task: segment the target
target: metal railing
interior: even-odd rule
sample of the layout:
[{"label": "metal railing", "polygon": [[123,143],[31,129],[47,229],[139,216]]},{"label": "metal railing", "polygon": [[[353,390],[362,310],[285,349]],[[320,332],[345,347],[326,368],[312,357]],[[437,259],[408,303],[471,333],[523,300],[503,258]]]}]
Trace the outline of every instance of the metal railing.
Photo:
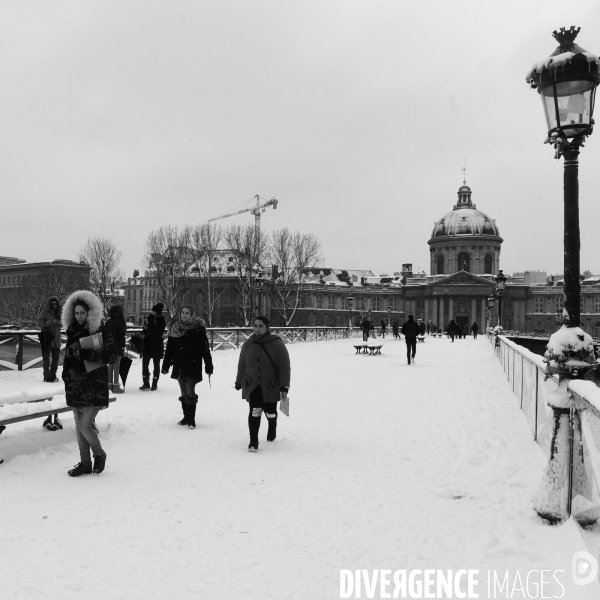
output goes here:
[{"label": "metal railing", "polygon": [[[41,366],[42,360],[39,338],[40,330],[12,330],[0,332],[0,370],[16,370],[21,371]],[[271,331],[279,336],[287,343],[299,343],[314,342],[362,337],[362,331],[356,327],[272,327]],[[210,345],[211,351],[239,348],[250,336],[254,332],[251,327],[207,328],[207,333]],[[132,335],[143,333],[143,328],[128,328],[126,334],[126,344],[129,344]],[[63,330],[61,338],[61,352],[65,350],[66,336]],[[130,354],[137,358],[138,354],[131,350]],[[9,347],[15,348],[13,352],[8,351]],[[167,337],[165,333],[164,341],[165,345]]]},{"label": "metal railing", "polygon": [[[548,402],[548,394],[559,385],[555,375],[546,379],[546,365],[540,356],[513,342],[502,335],[496,336],[488,329],[487,336],[502,367],[530,427],[534,440],[538,443],[547,459],[550,459],[554,421],[554,413]],[[578,508],[578,512],[582,512],[582,506],[597,510],[600,505],[600,391],[592,381],[571,380],[567,385],[573,401],[573,409],[581,424],[581,433],[570,434],[576,439],[579,454],[578,465],[583,464],[585,473],[578,472],[577,494],[573,494],[573,486],[570,490],[571,505]],[[599,401],[588,401],[583,393],[584,389],[591,392]],[[580,468],[573,466],[573,458],[571,458],[570,472]]]}]

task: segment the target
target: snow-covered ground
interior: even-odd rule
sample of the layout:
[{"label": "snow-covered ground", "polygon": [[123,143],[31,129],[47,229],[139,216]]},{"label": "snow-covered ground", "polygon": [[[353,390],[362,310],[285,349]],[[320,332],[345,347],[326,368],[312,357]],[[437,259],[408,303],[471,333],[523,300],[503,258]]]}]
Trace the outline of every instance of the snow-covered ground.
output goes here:
[{"label": "snow-covered ground", "polygon": [[[387,338],[381,356],[356,356],[350,340],[288,345],[292,361],[291,417],[280,415],[277,441],[266,443],[266,423],[261,428],[259,453],[247,453],[247,405],[233,388],[239,351],[215,352],[212,390],[206,381],[198,386],[200,398],[195,431],[175,425],[180,416],[177,382],[162,377],[158,392],[139,392],[141,364],[131,369],[128,391],[96,419],[108,457],[104,474],[71,479],[65,472],[79,461],[71,414],[62,415],[64,431],[47,432],[39,419],[9,426],[0,438],[5,463],[0,466],[0,597],[9,599],[166,599],[170,598],[330,600],[340,597],[340,569],[479,569],[479,598],[529,598],[543,577],[545,596],[584,600],[600,597],[598,580],[586,586],[574,586],[571,573],[573,555],[587,548],[574,522],[552,528],[538,519],[531,504],[545,462],[487,341],[432,339],[418,345],[416,366],[406,366],[404,343]],[[39,385],[40,370],[0,374],[0,394]],[[501,581],[507,571],[512,594],[487,591],[489,572],[495,571]],[[530,573],[529,592],[520,592],[518,582]]]}]

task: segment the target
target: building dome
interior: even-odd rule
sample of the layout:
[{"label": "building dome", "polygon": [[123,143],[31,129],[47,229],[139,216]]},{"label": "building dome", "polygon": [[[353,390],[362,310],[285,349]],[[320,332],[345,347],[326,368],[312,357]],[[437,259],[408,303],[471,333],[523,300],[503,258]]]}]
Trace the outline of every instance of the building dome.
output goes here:
[{"label": "building dome", "polygon": [[500,236],[499,230],[494,220],[484,213],[478,210],[471,200],[471,190],[468,186],[464,185],[459,188],[458,193],[459,199],[452,211],[447,213],[444,217],[435,223],[432,233],[431,238],[435,238],[453,236],[478,236],[483,235]]}]

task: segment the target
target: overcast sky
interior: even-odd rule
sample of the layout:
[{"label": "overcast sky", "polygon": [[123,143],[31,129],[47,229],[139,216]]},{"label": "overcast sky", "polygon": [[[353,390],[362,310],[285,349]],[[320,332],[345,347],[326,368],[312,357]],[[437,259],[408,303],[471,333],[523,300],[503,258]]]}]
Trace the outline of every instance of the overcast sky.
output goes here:
[{"label": "overcast sky", "polygon": [[[257,195],[279,198],[278,210],[267,209],[262,219],[264,232],[285,226],[316,234],[322,241],[326,266],[392,273],[405,261],[429,272],[429,240],[434,222],[453,208],[461,182],[464,157],[476,207],[496,220],[504,240],[500,265],[508,272],[536,269],[562,273],[562,161],[554,161],[551,147],[542,143],[546,132],[540,96],[525,85],[524,76],[532,63],[549,55],[557,45],[550,33],[561,26],[580,25],[579,45],[600,54],[600,3],[595,0],[502,0],[378,1],[374,0],[230,1],[16,1],[0,3],[0,55],[2,116],[0,198],[0,255],[14,255],[31,261],[73,257],[89,236],[109,236],[123,252],[122,266],[128,275],[140,266],[147,233],[163,224],[194,224],[219,215]],[[582,267],[600,273],[597,232],[600,221],[600,133],[595,132],[580,155],[580,201],[582,228]],[[220,223],[252,223],[253,217],[247,213]]]}]

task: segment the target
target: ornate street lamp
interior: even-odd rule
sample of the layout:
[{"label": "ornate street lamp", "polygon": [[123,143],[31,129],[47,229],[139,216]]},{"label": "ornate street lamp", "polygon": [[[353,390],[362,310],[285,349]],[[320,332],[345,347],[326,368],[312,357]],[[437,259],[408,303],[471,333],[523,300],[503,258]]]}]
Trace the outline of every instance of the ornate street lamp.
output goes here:
[{"label": "ornate street lamp", "polygon": [[260,271],[255,280],[257,290],[258,300],[257,305],[258,303],[258,315],[262,314],[261,313],[261,299],[264,286],[265,282],[265,277],[264,279],[263,275]]},{"label": "ornate street lamp", "polygon": [[388,305],[388,327],[391,327],[391,316],[392,306],[390,302]]},{"label": "ornate street lamp", "polygon": [[488,328],[491,328],[491,321],[492,317],[493,309],[495,305],[495,296],[491,296],[487,298],[487,310],[488,324]]},{"label": "ornate street lamp", "polygon": [[565,305],[564,309],[565,323],[568,327],[580,327],[580,254],[578,160],[579,150],[587,136],[591,135],[594,123],[593,114],[596,88],[600,82],[600,58],[574,43],[580,29],[572,26],[567,30],[553,31],[553,37],[561,44],[548,58],[535,64],[526,75],[527,82],[540,93],[547,123],[548,135],[545,142],[554,145],[556,158],[564,157],[564,285]]},{"label": "ornate street lamp", "polygon": [[499,269],[499,271],[495,278],[496,286],[496,294],[498,297],[498,325],[502,327],[502,296],[506,286],[506,276],[504,276],[503,271]]},{"label": "ornate street lamp", "polygon": [[352,307],[354,299],[354,297],[349,295],[347,299],[349,311],[349,327],[352,328]]}]

